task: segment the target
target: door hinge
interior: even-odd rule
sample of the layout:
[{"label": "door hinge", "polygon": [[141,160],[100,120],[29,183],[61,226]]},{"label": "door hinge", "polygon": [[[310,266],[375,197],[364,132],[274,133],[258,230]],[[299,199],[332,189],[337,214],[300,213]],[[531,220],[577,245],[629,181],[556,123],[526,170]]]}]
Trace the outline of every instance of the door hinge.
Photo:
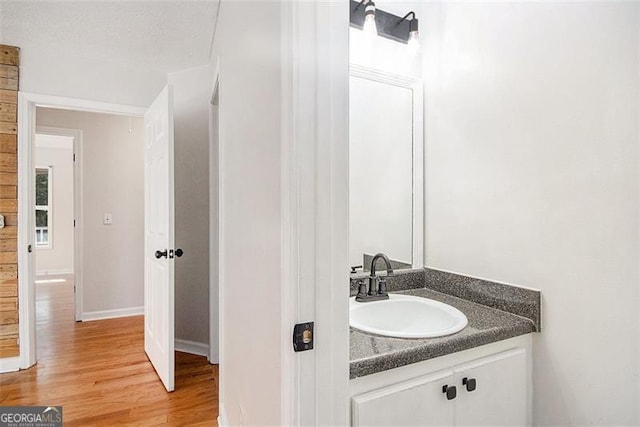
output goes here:
[{"label": "door hinge", "polygon": [[314,346],[314,339],[313,334],[314,326],[314,322],[307,322],[298,324],[294,325],[293,338],[293,347],[295,352],[305,351],[308,350],[312,350]]},{"label": "door hinge", "polygon": [[74,288],[74,293],[76,293],[76,285],[74,285],[74,287],[73,290]]},{"label": "door hinge", "polygon": [[76,226],[76,221],[74,218],[73,225],[74,229]]},{"label": "door hinge", "polygon": [[75,163],[76,159],[76,155],[74,152],[73,156],[73,160]]}]

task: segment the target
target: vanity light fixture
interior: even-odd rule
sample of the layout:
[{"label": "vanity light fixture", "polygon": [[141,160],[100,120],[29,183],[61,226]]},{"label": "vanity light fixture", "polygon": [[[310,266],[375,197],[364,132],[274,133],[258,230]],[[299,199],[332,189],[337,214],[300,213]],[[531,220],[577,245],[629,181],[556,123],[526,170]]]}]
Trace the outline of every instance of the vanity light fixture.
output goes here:
[{"label": "vanity light fixture", "polygon": [[413,11],[407,13],[404,17],[400,17],[377,8],[372,0],[361,0],[363,1],[350,0],[350,25],[356,28],[402,43],[409,44],[410,51],[417,52],[419,48],[419,23]]}]

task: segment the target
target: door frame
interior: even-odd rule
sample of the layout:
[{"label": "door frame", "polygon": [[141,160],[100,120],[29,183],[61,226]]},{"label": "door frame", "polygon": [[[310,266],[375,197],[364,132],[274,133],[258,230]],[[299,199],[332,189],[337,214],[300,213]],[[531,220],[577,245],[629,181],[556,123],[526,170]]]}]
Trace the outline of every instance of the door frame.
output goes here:
[{"label": "door frame", "polygon": [[[209,342],[208,359],[211,364],[220,364],[222,355],[220,335],[223,329],[220,324],[222,307],[220,303],[220,293],[222,289],[219,285],[221,276],[221,254],[220,249],[223,236],[223,231],[220,227],[221,222],[220,217],[222,211],[221,206],[222,201],[221,192],[221,169],[223,165],[219,162],[221,147],[220,116],[220,60],[218,56],[214,70],[212,90],[209,102],[209,231]],[[219,377],[219,387],[223,388],[223,381]]]},{"label": "door frame", "polygon": [[[34,365],[37,361],[36,346],[35,267],[34,257],[30,256],[28,249],[29,245],[35,246],[33,229],[35,222],[35,214],[31,207],[34,202],[33,188],[35,184],[35,177],[34,148],[36,128],[36,107],[45,107],[86,112],[143,117],[147,108],[65,97],[24,92],[18,92],[18,224],[18,288],[19,314],[20,369],[26,369]],[[80,263],[77,258],[74,262],[74,269]],[[82,223],[76,222],[76,228],[81,228]]]},{"label": "door frame", "polygon": [[[78,224],[83,223],[83,214],[81,201],[82,191],[82,130],[78,129],[44,126],[36,126],[35,134],[41,134],[59,136],[66,136],[74,138],[72,150],[74,157],[73,166],[73,206],[72,210],[74,219]],[[82,228],[74,226],[73,231],[73,254],[74,294],[74,318],[77,322],[82,320],[82,265],[82,253],[81,249],[82,239]],[[34,244],[33,250],[35,254],[37,249]]]},{"label": "door frame", "polygon": [[[348,253],[349,211],[349,167],[348,127],[349,77],[349,2],[309,2],[297,0],[281,3],[281,57],[282,77],[281,84],[282,140],[281,149],[282,227],[282,313],[281,317],[282,373],[281,405],[282,425],[347,425],[349,421],[349,324],[348,301],[349,268]],[[314,350],[294,354],[291,341],[294,323],[314,321]]]},{"label": "door frame", "polygon": [[[280,394],[280,425],[347,425],[349,421],[348,387],[349,383],[348,260],[348,187],[348,153],[349,2],[313,2],[294,0],[280,3],[281,81],[279,107],[281,114],[280,176],[281,192],[281,254],[280,321],[280,389],[273,392]],[[297,353],[293,351],[292,336],[294,323],[315,321],[314,350]],[[219,83],[219,115],[222,131],[224,124],[225,86],[224,57],[212,58],[214,88],[216,76]],[[220,363],[224,368],[224,306],[220,305]],[[229,425],[225,412],[225,402],[220,401],[219,425]],[[218,277],[224,277],[224,251],[220,250]],[[225,383],[224,369],[220,369],[219,395],[224,396]],[[225,141],[221,131],[218,155],[224,159]],[[224,180],[217,182],[219,200],[223,200],[225,184]],[[219,227],[219,242],[225,241],[224,228]],[[221,204],[219,222],[223,224],[224,209]],[[220,286],[220,296],[223,301],[224,286]]]}]

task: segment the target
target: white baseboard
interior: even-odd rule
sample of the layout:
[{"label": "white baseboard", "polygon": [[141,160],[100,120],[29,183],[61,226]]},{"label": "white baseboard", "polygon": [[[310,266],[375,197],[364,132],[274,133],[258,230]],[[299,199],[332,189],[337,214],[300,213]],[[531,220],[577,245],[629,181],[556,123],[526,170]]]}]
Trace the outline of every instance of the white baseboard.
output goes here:
[{"label": "white baseboard", "polygon": [[14,372],[19,370],[20,366],[20,356],[15,356],[17,357],[0,358],[0,373]]},{"label": "white baseboard", "polygon": [[36,277],[45,276],[66,275],[70,275],[74,273],[74,269],[54,269],[52,270],[48,270],[36,272]]},{"label": "white baseboard", "polygon": [[226,413],[225,407],[223,403],[224,402],[219,402],[219,410],[218,423],[218,427],[227,427],[229,426],[229,422]]},{"label": "white baseboard", "polygon": [[186,340],[175,338],[175,350],[191,354],[203,356],[208,357],[209,347],[208,345],[203,343]]},{"label": "white baseboard", "polygon": [[135,307],[120,309],[116,309],[100,311],[86,312],[82,313],[82,321],[89,321],[107,319],[123,317],[135,316],[144,314],[144,306]]}]

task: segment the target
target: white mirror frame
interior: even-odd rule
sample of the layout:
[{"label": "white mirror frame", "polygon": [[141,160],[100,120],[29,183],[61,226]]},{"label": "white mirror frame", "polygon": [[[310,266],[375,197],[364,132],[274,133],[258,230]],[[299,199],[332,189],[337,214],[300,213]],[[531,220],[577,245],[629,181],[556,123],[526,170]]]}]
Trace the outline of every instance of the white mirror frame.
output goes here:
[{"label": "white mirror frame", "polygon": [[424,268],[424,166],[423,85],[422,80],[406,76],[399,75],[356,64],[350,64],[350,76],[366,79],[377,82],[406,88],[412,91],[413,97],[413,170],[412,227],[412,268]]}]

